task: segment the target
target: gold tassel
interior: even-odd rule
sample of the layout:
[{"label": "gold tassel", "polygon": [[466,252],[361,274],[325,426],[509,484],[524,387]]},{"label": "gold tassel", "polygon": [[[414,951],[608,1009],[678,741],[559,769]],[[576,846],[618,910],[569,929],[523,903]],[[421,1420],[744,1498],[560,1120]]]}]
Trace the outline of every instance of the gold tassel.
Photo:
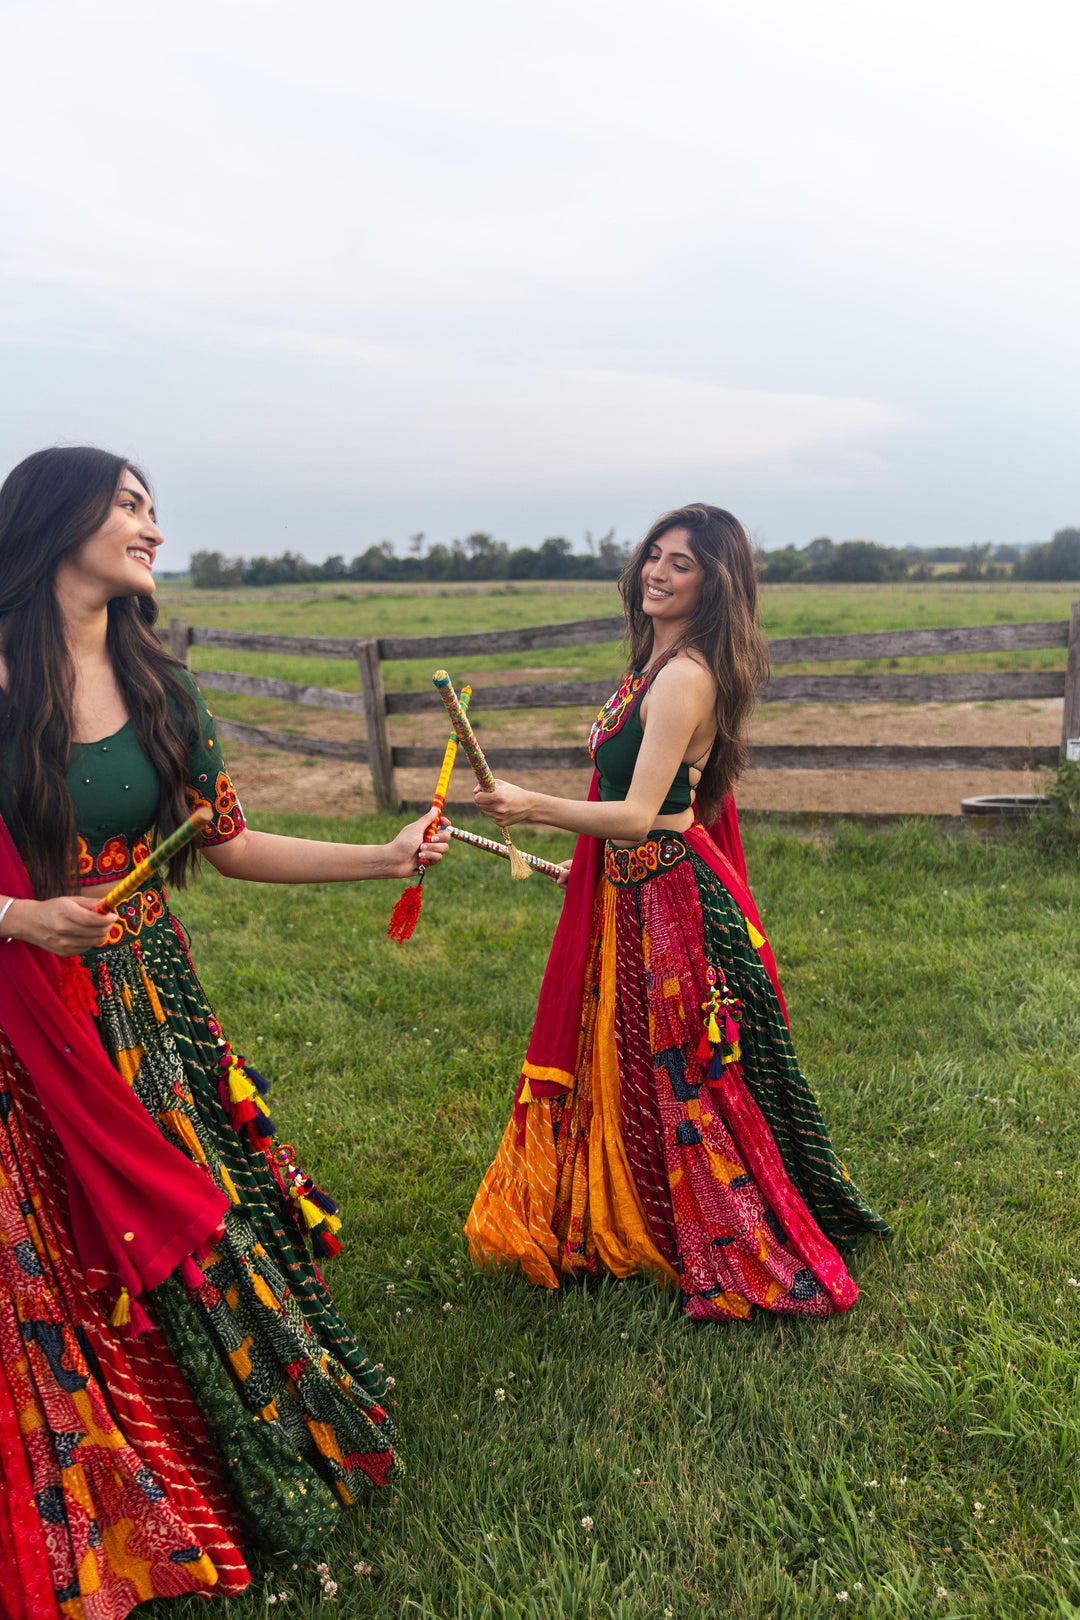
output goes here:
[{"label": "gold tassel", "polygon": [[297,1200],[306,1225],[308,1229],[313,1229],[322,1223],[325,1218],[324,1212],[305,1197],[302,1196]]},{"label": "gold tassel", "polygon": [[122,1287],[116,1303],[110,1317],[110,1324],[115,1327],[124,1327],[130,1323],[131,1315],[129,1294],[126,1287]]},{"label": "gold tassel", "polygon": [[527,879],[532,875],[532,870],[512,841],[508,830],[504,828],[504,837],[509,853],[510,872],[513,879],[518,881]]}]

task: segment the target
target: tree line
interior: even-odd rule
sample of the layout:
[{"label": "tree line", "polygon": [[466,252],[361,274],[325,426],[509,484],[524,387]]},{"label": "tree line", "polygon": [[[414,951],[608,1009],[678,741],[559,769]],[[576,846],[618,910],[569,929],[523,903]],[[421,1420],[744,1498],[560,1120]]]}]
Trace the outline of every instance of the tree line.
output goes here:
[{"label": "tree line", "polygon": [[[406,555],[398,556],[389,542],[373,545],[350,561],[337,554],[318,564],[288,550],[279,557],[227,558],[214,550],[193,553],[190,570],[194,586],[214,590],[245,585],[297,584],[342,581],[367,582],[418,582],[553,579],[611,580],[617,578],[630,554],[630,542],[616,542],[613,530],[596,540],[586,533],[586,551],[577,553],[567,538],[546,538],[538,548],[512,547],[482,531],[447,544],[427,545],[423,533],[411,537]],[[955,577],[970,580],[1010,577],[1032,580],[1080,580],[1080,528],[1060,529],[1048,543],[1023,549],[1005,545],[945,546],[927,549],[896,548],[858,539],[839,542],[821,536],[800,549],[793,546],[757,554],[760,579],[769,583],[875,583],[931,579],[938,565],[955,566]]]},{"label": "tree line", "polygon": [[587,531],[585,552],[576,552],[568,538],[546,538],[538,548],[512,547],[482,531],[445,544],[427,545],[422,532],[409,538],[407,554],[399,557],[389,542],[373,545],[349,562],[341,555],[330,556],[320,565],[288,550],[279,557],[227,558],[218,552],[202,551],[192,554],[190,570],[195,587],[216,589],[247,585],[295,584],[340,581],[379,582],[416,582],[562,579],[608,580],[617,578],[630,555],[630,544],[616,542],[613,530],[596,540]]}]

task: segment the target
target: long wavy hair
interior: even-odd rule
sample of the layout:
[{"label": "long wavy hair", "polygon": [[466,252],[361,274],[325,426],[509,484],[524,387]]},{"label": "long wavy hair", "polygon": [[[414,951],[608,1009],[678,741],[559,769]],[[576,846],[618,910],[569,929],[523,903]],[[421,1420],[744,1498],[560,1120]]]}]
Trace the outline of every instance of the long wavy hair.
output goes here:
[{"label": "long wavy hair", "polygon": [[630,668],[643,670],[652,659],[653,621],[643,608],[642,569],[655,542],[676,527],[688,531],[692,551],[704,574],[696,610],[676,644],[678,649],[694,649],[703,659],[716,680],[716,737],[696,788],[697,813],[706,821],[714,816],[746,765],[746,746],[742,735],[759,689],[769,675],[768,653],[757,624],[757,581],[751,545],[743,527],[731,513],[711,505],[696,503],[665,513],[651,527],[625,567],[619,581],[626,617],[626,641]]},{"label": "long wavy hair", "polygon": [[[55,590],[57,566],[106,523],[123,475],[130,472],[149,490],[148,478],[133,464],[95,447],[62,447],[38,451],[19,463],[0,488],[0,643],[7,668],[7,688],[0,695],[0,769],[12,836],[27,862],[36,897],[43,899],[73,892],[77,881],[77,830],[73,803],[66,779],[71,753],[75,671]],[[180,666],[153,632],[158,607],[151,596],[117,597],[108,604],[107,649],[137,740],[161,780],[156,832],[167,836],[189,813],[184,791],[190,742],[198,722],[192,695],[178,673]],[[191,845],[169,864],[169,882],[182,887],[196,857]]]}]

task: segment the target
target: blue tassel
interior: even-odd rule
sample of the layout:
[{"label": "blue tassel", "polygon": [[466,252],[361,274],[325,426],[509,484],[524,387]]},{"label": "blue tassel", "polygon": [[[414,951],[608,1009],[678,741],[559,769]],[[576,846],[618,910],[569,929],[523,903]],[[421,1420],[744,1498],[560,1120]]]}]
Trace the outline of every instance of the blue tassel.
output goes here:
[{"label": "blue tassel", "polygon": [[307,1195],[311,1201],[328,1214],[338,1214],[338,1205],[329,1195],[317,1188],[313,1188],[311,1192]]},{"label": "blue tassel", "polygon": [[267,1116],[257,1112],[251,1123],[255,1132],[260,1138],[267,1139],[275,1135],[275,1128],[272,1120]]},{"label": "blue tassel", "polygon": [[268,1096],[270,1092],[270,1084],[263,1075],[250,1064],[246,1059],[242,1059],[245,1073],[263,1097]]},{"label": "blue tassel", "polygon": [[320,1231],[315,1231],[312,1235],[312,1247],[314,1255],[318,1258],[325,1259],[331,1256],[331,1251]]}]

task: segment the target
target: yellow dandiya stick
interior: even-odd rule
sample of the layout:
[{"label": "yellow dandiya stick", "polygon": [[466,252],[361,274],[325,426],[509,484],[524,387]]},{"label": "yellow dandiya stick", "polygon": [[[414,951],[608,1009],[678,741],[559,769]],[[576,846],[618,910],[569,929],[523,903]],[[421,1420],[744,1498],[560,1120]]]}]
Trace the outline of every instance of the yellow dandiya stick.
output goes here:
[{"label": "yellow dandiya stick", "polygon": [[[446,828],[452,838],[506,859],[510,859],[510,853],[506,846],[494,840],[452,825]],[[562,866],[526,852],[518,851],[519,857],[532,868],[556,879],[563,875]]]},{"label": "yellow dandiya stick", "polygon": [[[455,732],[472,765],[480,787],[487,792],[495,791],[496,783],[459,699],[445,670],[437,670],[431,678],[438,691],[454,727]],[[504,828],[503,833],[509,856],[512,876],[518,880],[529,878],[532,870],[521,857],[513,842],[508,829]]]},{"label": "yellow dandiya stick", "polygon": [[[427,863],[419,859],[419,880],[404,890],[395,905],[387,930],[389,936],[403,944],[413,935],[422,904],[422,887],[427,868]],[[425,842],[437,831],[441,818],[457,753],[458,741],[456,733],[452,733],[447,743],[432,803],[432,819],[425,830]],[[467,685],[462,689],[461,700],[462,711],[466,710],[472,695],[472,687]]]},{"label": "yellow dandiya stick", "polygon": [[212,811],[203,804],[195,810],[190,817],[161,843],[124,878],[107,893],[94,909],[99,914],[113,910],[145,884],[154,872],[165,866],[176,853],[197,837],[212,819]]}]

